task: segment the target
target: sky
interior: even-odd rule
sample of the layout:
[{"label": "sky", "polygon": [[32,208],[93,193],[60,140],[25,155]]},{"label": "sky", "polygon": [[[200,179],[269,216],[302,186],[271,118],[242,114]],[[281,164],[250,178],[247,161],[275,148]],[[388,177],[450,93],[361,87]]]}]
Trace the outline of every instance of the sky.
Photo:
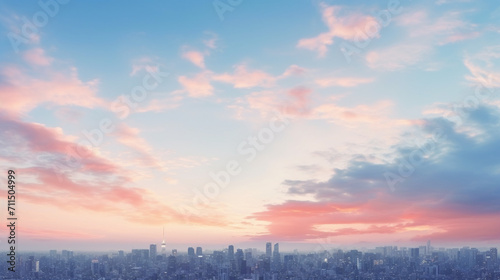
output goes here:
[{"label": "sky", "polygon": [[[18,249],[23,250],[71,249],[76,250],[147,248],[152,243],[161,244],[163,227],[168,250],[196,246],[213,249],[233,244],[264,249],[264,242],[285,243],[290,249],[308,244],[319,248],[391,245],[416,246],[431,240],[435,246],[498,246],[500,242],[500,129],[499,95],[500,77],[500,9],[495,1],[440,0],[328,1],[250,1],[246,0],[184,1],[148,1],[144,2],[44,0],[37,2],[0,1],[0,165],[6,186],[8,169],[16,172],[16,206]],[[3,226],[0,231],[5,240],[9,233]],[[6,209],[7,196],[0,203]]]}]

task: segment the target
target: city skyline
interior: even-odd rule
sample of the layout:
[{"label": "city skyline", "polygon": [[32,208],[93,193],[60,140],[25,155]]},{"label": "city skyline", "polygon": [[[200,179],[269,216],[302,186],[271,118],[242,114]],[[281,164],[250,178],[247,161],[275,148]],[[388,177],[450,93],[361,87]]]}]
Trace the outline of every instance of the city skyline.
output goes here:
[{"label": "city skyline", "polygon": [[[124,279],[141,277],[143,279],[213,279],[228,280],[232,279],[275,280],[285,279],[304,280],[313,278],[326,280],[347,279],[438,279],[445,280],[470,279],[485,280],[500,279],[500,270],[497,248],[480,249],[467,246],[460,248],[434,248],[428,240],[425,246],[410,248],[394,246],[384,246],[360,251],[355,249],[345,250],[333,249],[310,252],[284,252],[280,250],[279,243],[275,243],[270,253],[270,242],[261,244],[262,250],[254,248],[241,249],[227,244],[225,249],[202,253],[202,247],[189,247],[185,253],[173,249],[171,254],[156,254],[156,245],[151,244],[149,249],[133,249],[128,252],[122,250],[111,253],[99,252],[77,253],[67,250],[38,253],[28,253],[20,254],[20,265],[13,276],[23,279],[35,279],[48,280],[73,278],[80,279]],[[0,267],[5,266],[2,262]]]},{"label": "city skyline", "polygon": [[15,237],[18,252],[58,249],[79,250],[148,248],[154,243],[158,254],[187,246],[207,250],[230,243],[236,248],[256,247],[271,241],[271,252],[277,242],[281,252],[295,247],[305,250],[321,244],[343,248],[377,247],[388,243],[411,248],[431,243],[444,248],[466,245],[478,248],[500,247],[500,89],[500,8],[495,1],[442,0],[310,1],[189,0],[145,2],[43,0],[35,2],[0,1],[0,167],[5,184],[0,204],[15,203],[15,211],[2,213],[10,227],[0,227],[2,238]]}]

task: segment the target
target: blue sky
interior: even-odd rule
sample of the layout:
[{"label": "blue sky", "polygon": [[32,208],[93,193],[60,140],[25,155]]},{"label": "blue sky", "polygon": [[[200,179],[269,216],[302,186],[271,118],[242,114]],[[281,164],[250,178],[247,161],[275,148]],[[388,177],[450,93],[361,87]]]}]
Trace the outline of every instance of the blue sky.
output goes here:
[{"label": "blue sky", "polygon": [[[498,125],[498,111],[500,10],[494,1],[439,0],[435,1],[237,1],[220,1],[83,2],[41,1],[50,5],[48,21],[31,34],[26,34],[27,18],[32,25],[47,13],[39,3],[1,1],[0,75],[2,150],[0,163],[4,169],[13,168],[23,174],[23,217],[28,229],[24,234],[26,244],[35,248],[69,245],[82,249],[112,241],[117,247],[129,245],[137,234],[145,237],[145,244],[156,242],[163,226],[169,229],[169,244],[185,244],[203,232],[207,245],[272,241],[305,243],[333,237],[338,244],[418,243],[431,238],[444,245],[454,243],[495,244],[499,237],[492,233],[499,227],[497,201],[499,164],[494,156]],[[230,182],[224,185],[213,176],[227,174]],[[71,222],[48,227],[48,222],[61,219]],[[216,6],[230,8],[219,17]],[[432,149],[423,150],[421,143],[432,143]],[[480,228],[484,231],[471,232],[469,228]]]}]

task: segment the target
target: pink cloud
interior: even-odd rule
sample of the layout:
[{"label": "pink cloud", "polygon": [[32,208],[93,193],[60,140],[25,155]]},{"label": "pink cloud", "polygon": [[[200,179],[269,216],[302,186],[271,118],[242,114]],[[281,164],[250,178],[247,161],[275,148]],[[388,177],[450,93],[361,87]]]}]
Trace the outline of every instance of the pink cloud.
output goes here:
[{"label": "pink cloud", "polygon": [[359,39],[363,39],[366,37],[378,37],[378,29],[375,34],[367,34],[365,30],[371,30],[373,26],[378,26],[376,19],[370,16],[359,14],[351,14],[344,16],[340,16],[339,14],[342,8],[337,6],[327,6],[326,4],[322,4],[322,18],[329,30],[316,36],[317,37],[300,39],[296,47],[307,49],[318,52],[320,58],[326,54],[329,45],[333,44],[333,39],[337,37],[345,40],[352,41]]},{"label": "pink cloud", "polygon": [[216,47],[216,43],[218,39],[217,34],[210,32],[205,33],[210,36],[210,38],[205,40],[203,40],[203,44],[207,47],[211,49],[215,49],[217,46]]},{"label": "pink cloud", "polygon": [[284,78],[292,76],[299,76],[304,75],[307,71],[306,69],[294,64],[295,65],[290,65],[285,71],[279,78]]},{"label": "pink cloud", "polygon": [[167,169],[164,164],[158,157],[153,154],[153,149],[147,142],[144,138],[140,137],[140,130],[136,128],[130,126],[124,123],[120,123],[113,132],[113,134],[116,138],[117,141],[128,147],[132,148],[135,153],[137,154],[140,166],[145,167],[152,167],[157,168],[164,171]]},{"label": "pink cloud", "polygon": [[440,44],[444,45],[449,43],[453,43],[465,40],[473,39],[479,37],[481,33],[477,32],[469,32],[467,33],[461,33],[453,34],[449,36],[440,43]]},{"label": "pink cloud", "polygon": [[180,106],[182,99],[183,101],[183,96],[179,95],[173,95],[175,96],[171,96],[159,99],[152,99],[147,106],[142,106],[135,111],[137,112],[162,112],[168,110],[174,109]]},{"label": "pink cloud", "polygon": [[314,119],[324,119],[332,122],[341,123],[349,123],[353,122],[364,123],[379,123],[388,116],[386,116],[393,104],[391,101],[381,101],[372,105],[359,105],[352,107],[344,107],[334,103],[328,103],[322,104],[312,109],[309,118]]},{"label": "pink cloud", "polygon": [[492,89],[500,86],[500,68],[496,65],[498,65],[498,60],[500,57],[500,46],[493,46],[491,47],[486,47],[480,52],[472,56],[466,57],[464,60],[464,64],[470,72],[470,75],[466,75],[466,79],[472,82],[476,85],[481,85],[489,89],[483,89],[491,91]]},{"label": "pink cloud", "polygon": [[[342,237],[376,234],[383,234],[394,237],[399,236],[412,240],[419,241],[432,240],[445,242],[462,241],[483,241],[500,240],[496,233],[500,228],[497,215],[471,215],[465,211],[446,209],[431,201],[418,201],[404,200],[379,193],[370,199],[355,203],[346,203],[299,201],[287,201],[281,204],[268,205],[266,211],[258,212],[251,215],[249,219],[270,223],[267,227],[267,233],[254,235],[253,238],[258,240],[267,239],[275,239],[291,241],[305,241],[334,236]],[[297,224],[301,225],[300,229],[296,229]]]},{"label": "pink cloud", "polygon": [[308,113],[309,109],[309,97],[312,92],[312,90],[308,88],[304,87],[295,87],[287,92],[288,96],[292,97],[292,101],[285,107],[285,113],[293,115],[303,115]]},{"label": "pink cloud", "polygon": [[429,71],[437,70],[438,63],[431,57],[435,47],[469,39],[475,38],[481,34],[475,30],[478,26],[462,19],[462,12],[447,12],[440,16],[435,18],[430,17],[426,11],[422,10],[418,10],[410,13],[398,16],[394,21],[401,26],[407,35],[401,42],[383,49],[374,50],[366,54],[365,58],[367,65],[371,68],[392,71],[403,69],[407,67],[415,65]]},{"label": "pink cloud", "polygon": [[25,153],[37,155],[47,153],[52,155],[45,164],[50,165],[62,172],[69,170],[78,170],[93,173],[106,174],[110,174],[120,171],[119,167],[108,160],[100,156],[93,150],[81,144],[74,143],[75,138],[64,134],[62,128],[52,128],[36,123],[28,123],[9,118],[4,117],[0,115],[0,122],[3,128],[2,132],[2,136],[6,144],[18,151],[25,151]]},{"label": "pink cloud", "polygon": [[226,73],[222,74],[218,74],[213,76],[213,80],[226,83],[232,84],[234,88],[250,88],[259,86],[262,87],[268,87],[274,84],[276,78],[269,74],[263,71],[257,70],[248,70],[245,64],[241,64],[236,66],[233,74]]},{"label": "pink cloud", "polygon": [[432,46],[425,44],[400,44],[385,49],[368,52],[365,57],[367,63],[370,68],[391,71],[399,70],[412,65],[416,64],[432,53]]},{"label": "pink cloud", "polygon": [[212,95],[214,89],[210,82],[211,72],[209,71],[205,71],[195,75],[194,77],[190,78],[186,76],[182,76],[178,77],[178,81],[183,87],[190,97],[206,97]]},{"label": "pink cloud", "polygon": [[338,86],[343,87],[353,87],[357,86],[361,84],[370,83],[374,81],[376,79],[372,78],[367,78],[347,77],[332,77],[328,78],[316,79],[315,81],[319,86],[324,87]]},{"label": "pink cloud", "polygon": [[32,65],[43,66],[47,66],[51,64],[53,60],[53,58],[47,56],[42,48],[34,48],[24,52],[23,57],[25,61]]},{"label": "pink cloud", "polygon": [[0,87],[0,95],[2,98],[0,105],[0,109],[8,112],[19,113],[23,113],[28,112],[42,104],[72,105],[89,108],[101,107],[105,107],[107,102],[96,96],[98,80],[92,80],[85,83],[79,79],[76,68],[72,68],[67,73],[55,72],[50,70],[45,72],[43,77],[33,77],[21,68],[11,66],[1,69],[1,73],[5,81]]},{"label": "pink cloud", "polygon": [[204,57],[203,53],[196,51],[186,51],[182,53],[182,57],[186,59],[195,65],[203,69],[205,68]]},{"label": "pink cloud", "polygon": [[[168,221],[180,223],[186,222],[183,214],[173,209],[160,200],[158,196],[149,189],[125,186],[133,181],[130,175],[131,171],[127,170],[98,154],[96,150],[87,148],[74,143],[75,138],[64,134],[61,128],[51,128],[40,124],[23,122],[0,115],[1,136],[3,145],[2,157],[17,164],[16,173],[26,179],[23,188],[23,199],[27,204],[52,206],[67,211],[87,211],[113,215],[137,223],[162,224]],[[126,126],[120,126],[117,130],[123,142],[137,151],[149,151],[149,145],[138,136],[139,130]],[[221,225],[226,224],[214,218],[210,219],[194,216],[189,218],[189,222],[211,225]],[[67,237],[71,240],[71,233]]]}]

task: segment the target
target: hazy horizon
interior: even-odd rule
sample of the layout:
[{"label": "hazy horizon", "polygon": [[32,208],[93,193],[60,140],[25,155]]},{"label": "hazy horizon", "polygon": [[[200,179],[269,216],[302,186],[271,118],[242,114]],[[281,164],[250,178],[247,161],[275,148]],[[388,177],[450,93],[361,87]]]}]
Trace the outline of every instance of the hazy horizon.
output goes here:
[{"label": "hazy horizon", "polygon": [[[500,247],[500,90],[500,9],[495,1],[429,0],[325,1],[252,1],[242,0],[138,2],[94,2],[43,0],[39,2],[0,1],[0,9],[0,167],[5,191],[0,204],[6,206],[15,187],[15,211],[3,211],[4,223],[16,221],[16,229],[0,227],[4,240],[15,233],[17,250],[145,249],[152,243],[160,244],[164,238],[168,248],[179,250],[190,245],[211,248],[230,244],[262,249],[265,242],[281,243],[285,251],[323,244],[327,247],[355,248],[391,245],[410,247],[424,245],[429,239],[435,247]],[[8,169],[16,173],[12,182]],[[5,241],[0,250],[10,249]]]}]

